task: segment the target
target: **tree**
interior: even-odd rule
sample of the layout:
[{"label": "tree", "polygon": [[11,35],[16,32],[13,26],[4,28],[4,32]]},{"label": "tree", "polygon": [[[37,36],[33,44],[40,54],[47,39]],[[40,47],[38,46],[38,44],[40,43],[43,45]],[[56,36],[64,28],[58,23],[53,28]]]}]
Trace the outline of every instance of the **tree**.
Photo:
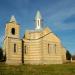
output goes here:
[{"label": "tree", "polygon": [[3,57],[3,51],[1,47],[0,49],[0,61],[2,61]]},{"label": "tree", "polygon": [[71,60],[71,54],[67,49],[66,54],[66,58],[67,60]]}]

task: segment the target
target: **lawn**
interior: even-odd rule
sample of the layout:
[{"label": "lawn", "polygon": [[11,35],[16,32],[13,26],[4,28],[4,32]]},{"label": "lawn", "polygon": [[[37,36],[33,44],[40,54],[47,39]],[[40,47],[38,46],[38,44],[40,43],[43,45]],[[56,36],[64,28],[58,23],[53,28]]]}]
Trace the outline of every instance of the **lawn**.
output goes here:
[{"label": "lawn", "polygon": [[19,65],[15,66],[11,65],[7,65],[2,63],[0,63],[0,75],[75,75],[75,64],[73,63],[74,64],[69,63],[71,64],[63,64],[59,65],[61,64],[51,65]]}]

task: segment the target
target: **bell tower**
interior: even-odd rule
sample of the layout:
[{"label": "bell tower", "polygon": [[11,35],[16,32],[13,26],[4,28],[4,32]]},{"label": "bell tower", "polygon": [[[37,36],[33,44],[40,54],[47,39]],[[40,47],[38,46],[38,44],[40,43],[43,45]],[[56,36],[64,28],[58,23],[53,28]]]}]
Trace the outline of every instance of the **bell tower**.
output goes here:
[{"label": "bell tower", "polygon": [[42,29],[42,17],[40,11],[37,11],[35,18],[35,22],[36,28],[34,29]]},{"label": "bell tower", "polygon": [[22,54],[21,55],[22,51],[21,53],[22,48],[21,44],[22,46],[22,41],[21,41],[19,33],[20,31],[20,26],[16,21],[15,17],[13,16],[12,15],[10,21],[6,24],[5,33],[4,45],[4,49],[6,54],[6,63],[9,64],[17,64],[21,63],[21,56]]},{"label": "bell tower", "polygon": [[14,16],[13,17],[12,15],[10,20],[6,25],[6,26],[5,33],[6,31],[5,35],[6,37],[19,38],[19,25],[18,25]]}]

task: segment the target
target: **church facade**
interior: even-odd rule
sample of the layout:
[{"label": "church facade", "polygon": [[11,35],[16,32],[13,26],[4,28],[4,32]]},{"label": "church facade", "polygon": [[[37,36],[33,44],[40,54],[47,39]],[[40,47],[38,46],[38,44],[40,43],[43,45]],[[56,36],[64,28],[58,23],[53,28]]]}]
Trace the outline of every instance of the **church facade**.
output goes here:
[{"label": "church facade", "polygon": [[14,16],[11,17],[10,21],[6,24],[5,33],[5,37],[3,47],[4,53],[6,56],[6,63],[9,64],[23,64],[21,63],[26,64],[61,64],[65,63],[66,59],[66,51],[64,47],[62,45],[60,40],[48,27],[44,28],[42,26],[42,17],[39,11],[38,10],[35,18],[35,24],[36,26],[34,30],[26,30],[26,31],[23,38],[21,40],[20,37],[20,26],[16,21]]}]

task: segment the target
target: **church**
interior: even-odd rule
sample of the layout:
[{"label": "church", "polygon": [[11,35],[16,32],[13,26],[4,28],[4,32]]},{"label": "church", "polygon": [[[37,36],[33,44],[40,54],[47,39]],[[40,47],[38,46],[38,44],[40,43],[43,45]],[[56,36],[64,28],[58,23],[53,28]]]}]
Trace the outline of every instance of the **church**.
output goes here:
[{"label": "church", "polygon": [[23,38],[21,40],[20,35],[20,26],[17,22],[14,16],[13,15],[8,23],[6,23],[5,32],[5,37],[3,43],[3,51],[5,56],[6,54],[6,64],[12,64],[14,65],[17,64],[15,65],[20,64],[36,64],[34,65],[42,64],[40,65],[45,64],[61,64],[65,63],[66,59],[66,49],[63,47],[61,42],[59,38],[53,33],[51,29],[47,27],[43,28],[43,26],[41,25],[43,25],[42,21],[43,19],[41,15],[40,11],[37,11],[35,18],[35,27],[36,25],[35,29],[31,30],[26,30]]}]

